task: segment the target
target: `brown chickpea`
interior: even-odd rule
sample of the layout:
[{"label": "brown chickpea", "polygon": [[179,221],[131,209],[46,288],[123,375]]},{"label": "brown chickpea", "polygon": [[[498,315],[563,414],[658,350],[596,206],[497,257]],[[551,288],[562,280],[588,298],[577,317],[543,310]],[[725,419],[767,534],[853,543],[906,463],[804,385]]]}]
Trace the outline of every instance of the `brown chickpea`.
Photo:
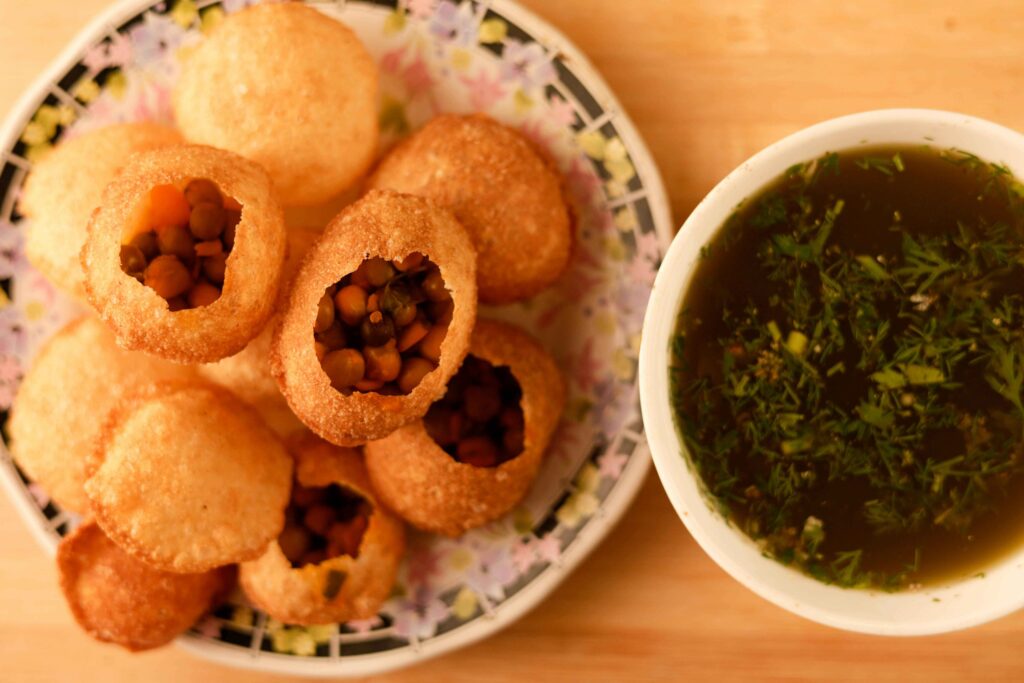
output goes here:
[{"label": "brown chickpea", "polygon": [[[348,544],[348,539],[335,532],[336,540],[328,540],[324,551],[327,558],[332,558],[344,555],[350,555]],[[336,523],[336,526],[343,523]]]},{"label": "brown chickpea", "polygon": [[170,255],[162,255],[157,257],[146,267],[144,275],[144,284],[152,288],[160,296],[169,300],[183,294],[192,287],[192,278],[187,268],[177,257]]},{"label": "brown chickpea", "polygon": [[418,313],[418,308],[411,302],[393,310],[391,314],[392,318],[396,325],[403,328],[411,324],[415,319]]},{"label": "brown chickpea", "polygon": [[209,257],[224,253],[222,242],[218,239],[211,240],[200,242],[195,245],[195,251],[197,256],[202,257]]},{"label": "brown chickpea", "polygon": [[292,495],[292,502],[296,505],[302,507],[308,507],[319,503],[325,498],[325,489],[317,487],[305,487],[297,485],[293,488]]},{"label": "brown chickpea", "polygon": [[318,305],[317,314],[314,326],[314,332],[324,332],[332,325],[335,319],[335,310],[334,303],[326,293],[321,299]]},{"label": "brown chickpea", "polygon": [[223,204],[223,197],[217,184],[210,180],[205,178],[197,178],[190,181],[186,186],[184,192],[185,198],[189,205],[194,207],[203,202],[210,202],[219,204]]},{"label": "brown chickpea", "polygon": [[190,307],[195,308],[209,305],[216,301],[221,295],[221,291],[215,286],[207,282],[199,282],[189,290],[187,297]]},{"label": "brown chickpea", "polygon": [[366,277],[364,272],[358,268],[349,275],[349,283],[364,289],[373,289]]},{"label": "brown chickpea", "polygon": [[395,329],[394,324],[390,317],[378,311],[374,311],[367,316],[362,322],[360,326],[360,332],[362,337],[363,343],[369,346],[382,346],[391,341],[395,338]]},{"label": "brown chickpea", "polygon": [[391,264],[382,258],[376,257],[362,261],[356,272],[372,287],[380,287],[387,283],[395,275],[395,270]]},{"label": "brown chickpea", "polygon": [[489,438],[480,436],[466,438],[459,442],[456,451],[457,456],[460,462],[479,467],[489,467],[498,464],[499,454],[496,446]]},{"label": "brown chickpea", "polygon": [[302,559],[299,564],[302,565],[314,565],[319,564],[327,559],[327,555],[325,550],[315,550],[307,553]]},{"label": "brown chickpea", "polygon": [[366,517],[356,516],[349,520],[336,522],[331,526],[326,535],[328,542],[328,556],[347,555],[357,558],[363,535],[367,526]]},{"label": "brown chickpea", "polygon": [[326,345],[318,341],[314,342],[314,350],[318,360],[322,363],[323,359],[327,352],[327,348]]},{"label": "brown chickpea", "polygon": [[229,255],[221,253],[202,258],[202,270],[204,275],[211,281],[219,284],[224,282],[226,271],[226,261]]},{"label": "brown chickpea", "polygon": [[447,325],[452,321],[454,310],[454,301],[450,299],[439,302],[431,302],[429,306],[429,311],[433,320],[439,324]]},{"label": "brown chickpea", "polygon": [[425,256],[421,253],[417,252],[413,252],[402,259],[392,262],[394,267],[401,272],[405,272],[416,269],[423,263]]},{"label": "brown chickpea", "polygon": [[303,522],[308,529],[313,532],[320,535],[325,535],[327,531],[334,522],[336,518],[335,512],[330,506],[322,504],[318,504],[312,506],[307,509],[303,518]]},{"label": "brown chickpea", "polygon": [[150,230],[136,235],[130,240],[129,244],[139,249],[146,259],[151,259],[157,256],[160,252],[156,234]]},{"label": "brown chickpea", "polygon": [[311,542],[310,534],[306,529],[300,526],[291,525],[287,525],[278,537],[278,543],[285,557],[293,564],[299,562],[309,549]]},{"label": "brown chickpea", "polygon": [[339,289],[334,298],[335,304],[343,320],[349,325],[358,325],[367,314],[367,291],[357,285],[351,284]]},{"label": "brown chickpea", "polygon": [[420,355],[435,363],[439,362],[441,354],[441,346],[447,332],[447,326],[438,324],[431,328],[428,333],[424,336],[418,347]]},{"label": "brown chickpea", "polygon": [[363,349],[363,355],[366,366],[366,375],[368,379],[385,382],[393,381],[398,378],[402,365],[401,357],[393,343],[382,346],[369,346]]},{"label": "brown chickpea", "polygon": [[380,380],[372,380],[365,378],[354,385],[355,389],[361,392],[375,392],[379,390],[384,386],[384,382]]},{"label": "brown chickpea", "polygon": [[517,406],[506,406],[502,411],[499,420],[502,427],[507,430],[522,430],[524,427],[524,418],[522,410]]},{"label": "brown chickpea", "polygon": [[424,279],[422,284],[422,288],[427,297],[432,301],[444,301],[452,297],[445,287],[445,284],[439,270],[435,266]]},{"label": "brown chickpea", "polygon": [[324,356],[322,362],[322,368],[329,378],[336,389],[347,389],[355,385],[363,379],[365,372],[365,361],[363,355],[354,349],[342,349],[335,351],[331,351]]},{"label": "brown chickpea", "polygon": [[516,456],[523,450],[524,444],[524,430],[520,429],[509,430],[504,433],[502,439],[502,445],[506,455],[510,458]]},{"label": "brown chickpea", "polygon": [[177,296],[167,300],[169,311],[176,312],[181,310],[185,310],[188,306],[185,298],[181,296]]},{"label": "brown chickpea", "polygon": [[450,408],[439,405],[430,409],[424,419],[424,425],[428,433],[437,444],[443,448],[455,445],[462,436],[462,431],[466,421],[462,413]]},{"label": "brown chickpea", "polygon": [[195,259],[194,240],[188,230],[181,226],[174,225],[161,227],[157,231],[157,241],[160,252],[164,255],[173,255],[185,262],[190,263]]},{"label": "brown chickpea", "polygon": [[425,376],[435,368],[434,364],[427,360],[422,358],[411,358],[403,362],[401,370],[397,380],[399,388],[402,392],[407,393],[411,392],[422,380]]},{"label": "brown chickpea", "polygon": [[335,320],[329,328],[317,335],[317,340],[323,343],[329,352],[344,347],[347,342],[347,336],[344,329],[339,321]]},{"label": "brown chickpea", "polygon": [[141,250],[137,247],[130,244],[121,245],[120,254],[121,269],[126,273],[133,275],[144,271],[147,265],[147,259]]},{"label": "brown chickpea", "polygon": [[203,202],[193,206],[189,220],[189,229],[195,238],[201,240],[211,240],[220,236],[224,228],[225,222],[225,210],[220,202]]}]

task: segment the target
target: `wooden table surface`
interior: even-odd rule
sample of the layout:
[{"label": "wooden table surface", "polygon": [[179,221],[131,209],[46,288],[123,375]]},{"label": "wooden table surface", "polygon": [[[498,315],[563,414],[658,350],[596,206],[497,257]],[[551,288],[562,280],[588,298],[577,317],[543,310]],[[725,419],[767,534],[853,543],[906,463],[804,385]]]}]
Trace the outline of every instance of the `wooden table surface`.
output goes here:
[{"label": "wooden table surface", "polygon": [[[646,139],[665,177],[676,221],[681,222],[710,187],[745,158],[776,139],[816,121],[851,112],[892,106],[919,106],[959,110],[1024,130],[1024,4],[1014,0],[957,2],[926,0],[835,2],[808,0],[565,0],[524,2],[562,30],[588,55],[612,86]],[[963,633],[919,639],[887,639],[846,634],[807,622],[770,605],[734,582],[702,553],[678,522],[653,473],[630,512],[606,541],[549,600],[513,626],[486,641],[411,669],[380,678],[387,681],[638,681],[763,679],[830,680],[1024,680],[1024,612]],[[173,648],[135,656],[90,641],[73,624],[56,587],[55,571],[5,499],[0,504],[0,681],[216,680],[260,681],[272,678],[221,668]],[[109,0],[0,0],[0,113],[5,112],[70,39]]]}]

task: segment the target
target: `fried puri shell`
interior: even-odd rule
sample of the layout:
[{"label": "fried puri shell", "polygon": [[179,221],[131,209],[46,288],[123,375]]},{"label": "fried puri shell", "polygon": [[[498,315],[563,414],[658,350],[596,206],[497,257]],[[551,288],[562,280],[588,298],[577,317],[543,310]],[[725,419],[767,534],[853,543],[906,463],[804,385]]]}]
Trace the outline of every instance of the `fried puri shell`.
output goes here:
[{"label": "fried puri shell", "polygon": [[[185,145],[151,151],[134,156],[105,191],[102,203],[90,222],[88,237],[81,254],[88,299],[125,348],[141,350],[182,363],[212,362],[241,351],[263,328],[272,315],[286,251],[286,237],[282,210],[274,198],[269,178],[257,164],[231,153],[205,146]],[[182,184],[192,178],[208,178],[243,206],[220,297],[209,305],[171,313],[166,299],[122,270],[119,247],[134,233],[150,190],[160,184]]]},{"label": "fried puri shell", "polygon": [[125,400],[107,417],[95,449],[86,460],[86,489],[95,517],[106,534],[126,551],[155,568],[177,572],[197,572],[259,556],[282,529],[291,481],[292,461],[283,445],[253,409],[222,388],[198,382],[150,386]]},{"label": "fried puri shell", "polygon": [[[432,402],[444,394],[445,386],[464,358],[476,315],[476,293],[475,252],[464,229],[448,212],[421,198],[384,191],[372,191],[337,215],[304,259],[276,331],[271,354],[271,369],[294,414],[313,431],[337,445],[356,445],[382,436],[423,415]],[[441,347],[440,363],[408,394],[392,396],[369,392],[340,393],[331,384],[315,353],[313,331],[319,302],[327,287],[353,271],[367,258],[401,259],[416,251],[435,261],[454,302],[453,317]]]},{"label": "fried puri shell", "polygon": [[79,254],[86,239],[88,222],[93,211],[100,203],[103,190],[134,153],[181,143],[180,135],[171,128],[150,121],[113,125],[93,130],[58,144],[54,151],[33,166],[26,180],[19,208],[31,220],[25,247],[26,257],[39,271],[60,288],[81,299],[85,299],[84,278]]},{"label": "fried puri shell", "polygon": [[257,5],[231,15],[187,57],[173,93],[173,104],[177,124],[188,140],[213,145],[251,158],[267,169],[283,202],[288,205],[311,205],[323,202],[352,185],[369,168],[376,151],[378,136],[378,72],[375,62],[352,31],[343,24],[299,3]]},{"label": "fried puri shell", "polygon": [[209,609],[224,587],[230,574],[223,569],[194,574],[172,573],[155,569],[129,555],[107,537],[94,521],[86,521],[61,541],[56,552],[60,586],[74,618],[89,635],[100,641],[114,643],[133,651],[146,650],[164,645],[186,630]]},{"label": "fried puri shell", "polygon": [[128,393],[152,382],[189,379],[195,377],[192,369],[136,352],[129,352],[118,347],[111,332],[96,318],[88,317],[71,322],[50,338],[38,353],[22,382],[13,405],[8,427],[13,457],[26,474],[44,488],[61,507],[74,512],[85,513],[90,507],[83,488],[85,460],[100,432],[103,417]]},{"label": "fried puri shell", "polygon": [[478,251],[478,281],[480,301],[499,305],[531,297],[552,284],[567,267],[572,243],[570,214],[562,192],[562,178],[555,168],[523,135],[479,113],[471,116],[440,115],[394,149],[380,164],[369,181],[369,186],[424,196],[450,208],[469,233]]},{"label": "fried puri shell", "polygon": [[[202,376],[229,389],[237,396],[257,409],[266,422],[279,434],[287,435],[303,427],[291,412],[270,370],[269,358],[275,323],[273,318],[258,335],[240,352],[214,363],[199,366],[199,371]],[[282,275],[283,286],[279,296],[279,306],[283,306],[288,288],[305,254],[319,236],[320,232],[311,228],[289,228],[287,237],[288,253]]]},{"label": "fried puri shell", "polygon": [[417,528],[453,537],[498,518],[517,505],[531,486],[565,404],[565,383],[553,359],[535,339],[517,327],[504,323],[479,319],[472,337],[470,353],[497,366],[507,366],[521,386],[525,433],[523,452],[493,469],[458,462],[438,446],[428,434],[421,420],[405,426],[385,438],[367,444],[364,449],[367,469],[378,496],[388,507]]},{"label": "fried puri shell", "polygon": [[[391,592],[405,545],[404,529],[401,521],[381,507],[372,489],[361,457],[355,449],[334,446],[309,435],[294,444],[292,450],[296,463],[296,481],[304,487],[325,487],[333,483],[355,492],[373,506],[368,526],[362,538],[357,559],[343,554],[320,563],[293,568],[275,540],[260,558],[240,565],[239,579],[242,589],[254,604],[275,619],[295,624],[316,624],[371,618]],[[342,572],[345,577],[340,590],[334,598],[324,597],[324,586],[330,571]]]}]

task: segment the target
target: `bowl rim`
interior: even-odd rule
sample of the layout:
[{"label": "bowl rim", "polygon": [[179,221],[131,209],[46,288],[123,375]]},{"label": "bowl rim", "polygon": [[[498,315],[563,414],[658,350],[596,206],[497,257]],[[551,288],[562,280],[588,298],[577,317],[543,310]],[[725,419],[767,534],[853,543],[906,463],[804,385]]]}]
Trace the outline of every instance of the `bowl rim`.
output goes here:
[{"label": "bowl rim", "polygon": [[[704,242],[718,232],[721,220],[709,225],[709,215],[733,211],[739,202],[757,194],[766,184],[750,177],[779,164],[784,157],[802,148],[803,160],[855,146],[846,144],[829,147],[829,140],[855,130],[882,125],[914,125],[959,129],[970,128],[974,136],[1007,142],[1024,158],[1024,135],[1004,126],[965,114],[926,108],[896,108],[865,111],[822,121],[791,134],[765,147],[735,168],[710,191],[685,220],[664,257],[655,282],[644,320],[639,364],[641,409],[649,446],[658,476],[679,518],[704,552],[730,576],[764,599],[799,616],[835,628],[862,633],[893,636],[929,635],[959,630],[997,619],[1024,606],[1024,590],[1006,599],[964,609],[962,613],[947,618],[889,616],[872,618],[854,617],[840,610],[797,596],[800,586],[816,585],[848,594],[853,590],[827,585],[766,557],[762,560],[801,577],[812,584],[796,581],[789,589],[777,587],[759,575],[757,564],[736,557],[716,539],[733,533],[753,545],[751,540],[716,511],[710,524],[700,521],[692,512],[696,506],[710,507],[678,433],[668,399],[668,347],[675,320],[679,305],[692,283],[696,262],[685,261],[687,236],[698,231]],[[884,596],[920,596],[917,592],[882,593],[870,590],[858,590],[867,599],[885,600]],[[906,136],[894,135],[892,140],[871,141],[867,144],[914,144]],[[1015,563],[1015,553],[1009,553],[986,568],[991,569]],[[767,176],[769,182],[785,171],[783,165]],[[949,584],[953,588],[966,584],[968,577]]]}]

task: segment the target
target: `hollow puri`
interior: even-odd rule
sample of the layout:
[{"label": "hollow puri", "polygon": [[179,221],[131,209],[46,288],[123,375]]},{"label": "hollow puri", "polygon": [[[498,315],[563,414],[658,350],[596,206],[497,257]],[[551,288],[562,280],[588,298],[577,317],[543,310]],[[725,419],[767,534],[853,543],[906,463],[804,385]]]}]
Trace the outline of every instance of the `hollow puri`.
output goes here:
[{"label": "hollow puri", "polygon": [[[81,254],[89,300],[125,348],[142,350],[182,363],[211,362],[240,351],[263,328],[273,312],[285,256],[285,232],[283,216],[265,172],[256,164],[230,153],[208,147],[185,145],[135,155],[107,191],[89,226],[89,235]],[[201,210],[195,212],[184,193],[195,181],[211,181],[222,194],[222,202],[193,200]],[[210,209],[217,211],[216,220],[210,221]],[[204,226],[195,217],[205,212]]]},{"label": "hollow puri", "polygon": [[[336,216],[306,257],[296,278],[275,334],[271,357],[272,370],[292,410],[308,427],[327,440],[340,445],[353,445],[380,437],[423,415],[433,400],[443,394],[445,385],[465,356],[476,315],[475,253],[466,232],[447,211],[419,198],[385,191],[372,191]],[[436,348],[436,367],[425,371],[407,393],[381,384],[356,385],[383,355],[390,356],[391,368],[372,382],[382,382],[383,377],[399,378],[403,365],[394,363],[401,341],[389,312],[390,331],[371,328],[384,320],[385,311],[367,312],[359,322],[359,330],[341,327],[346,308],[327,295],[332,287],[336,296],[345,290],[367,262],[390,268],[417,253],[436,265],[438,275],[450,301],[450,321],[447,326],[431,325],[444,334]],[[331,355],[341,352],[351,356],[358,372],[341,377],[343,368],[330,365]],[[324,336],[333,330],[340,337],[332,341]],[[348,347],[350,332],[356,347]],[[323,332],[316,332],[319,318]],[[324,316],[333,318],[327,326]],[[418,345],[422,352],[424,337]]]},{"label": "hollow puri", "polygon": [[382,439],[368,443],[364,448],[368,472],[380,499],[410,523],[423,530],[453,536],[501,517],[519,503],[532,485],[564,406],[566,386],[555,361],[534,338],[511,324],[481,319],[477,324],[465,366],[466,374],[453,378],[448,394],[434,403],[424,419],[405,426]]}]

